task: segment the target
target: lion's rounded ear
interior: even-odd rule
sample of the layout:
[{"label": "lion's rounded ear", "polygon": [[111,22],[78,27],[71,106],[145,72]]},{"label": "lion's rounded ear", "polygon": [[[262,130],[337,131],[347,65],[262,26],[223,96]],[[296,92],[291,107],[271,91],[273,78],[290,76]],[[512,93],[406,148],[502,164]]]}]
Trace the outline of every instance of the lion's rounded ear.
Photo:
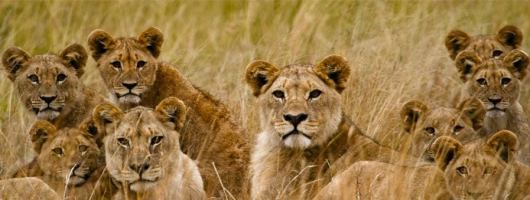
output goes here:
[{"label": "lion's rounded ear", "polygon": [[345,57],[337,55],[330,55],[325,58],[318,64],[314,68],[314,70],[320,78],[326,82],[330,86],[335,88],[339,93],[345,89],[351,70],[348,62]]},{"label": "lion's rounded ear", "polygon": [[258,96],[264,92],[276,78],[280,71],[277,67],[265,61],[258,60],[251,63],[246,67],[245,80],[247,84],[251,87],[254,96]]},{"label": "lion's rounded ear", "polygon": [[162,33],[159,29],[152,27],[148,28],[148,29],[141,33],[138,39],[140,43],[144,44],[146,49],[156,58],[160,55],[160,51],[164,38]]},{"label": "lion's rounded ear", "polygon": [[474,52],[469,51],[466,51],[459,53],[457,57],[455,58],[455,62],[457,69],[460,74],[460,78],[465,82],[466,81],[471,77],[478,66],[482,61],[478,55]]},{"label": "lion's rounded ear", "polygon": [[434,156],[436,163],[440,169],[445,170],[449,163],[455,159],[463,149],[463,145],[458,141],[455,139],[448,136],[442,136],[438,138],[437,138],[431,146],[430,150],[436,155]]},{"label": "lion's rounded ear", "polygon": [[96,61],[104,54],[114,47],[115,42],[112,36],[108,33],[103,30],[99,29],[96,29],[89,34],[88,41],[89,48],[91,52],[92,56]]},{"label": "lion's rounded ear", "polygon": [[512,72],[515,77],[521,80],[526,76],[529,62],[529,57],[525,52],[521,50],[515,49],[516,50],[511,50],[504,58],[504,63],[507,67],[510,72]]},{"label": "lion's rounded ear", "polygon": [[506,130],[503,130],[498,132],[489,138],[486,143],[487,147],[493,150],[502,160],[506,162],[510,162],[514,160],[517,153],[519,147],[519,143],[518,139],[516,135],[510,131]]},{"label": "lion's rounded ear", "polygon": [[79,127],[83,134],[89,138],[90,138],[94,139],[99,147],[102,147],[103,145],[102,139],[103,139],[105,133],[102,131],[100,131],[101,127],[99,129],[98,127],[94,120],[93,121],[92,117],[89,117],[82,122]]},{"label": "lion's rounded ear", "polygon": [[460,30],[451,30],[445,39],[445,45],[450,55],[450,58],[454,60],[456,56],[470,44],[470,36],[466,33]]},{"label": "lion's rounded ear", "polygon": [[33,149],[38,153],[40,153],[43,145],[48,139],[52,137],[56,134],[57,130],[55,126],[49,122],[44,120],[37,120],[32,126],[29,133],[33,145]]},{"label": "lion's rounded ear", "polygon": [[476,98],[470,98],[463,101],[459,104],[457,108],[461,111],[462,115],[466,116],[467,117],[471,120],[472,124],[474,130],[478,130],[482,128],[484,119],[486,115],[486,110],[480,100]]},{"label": "lion's rounded ear", "polygon": [[66,48],[60,53],[60,57],[66,61],[68,67],[69,67],[75,70],[78,77],[80,77],[84,72],[83,68],[86,64],[87,58],[87,53],[85,49],[82,45],[75,43]]},{"label": "lion's rounded ear", "polygon": [[509,25],[505,26],[499,30],[496,36],[496,39],[502,44],[506,46],[508,46],[514,49],[518,48],[521,46],[523,38],[523,34],[521,30],[517,27],[512,25]]},{"label": "lion's rounded ear", "polygon": [[5,50],[2,56],[2,63],[5,69],[8,73],[8,78],[13,81],[15,80],[18,75],[23,69],[25,66],[25,64],[31,57],[28,53],[21,49],[17,47],[12,47],[6,50]]},{"label": "lion's rounded ear", "polygon": [[400,114],[404,128],[405,131],[411,133],[415,128],[420,117],[424,116],[428,110],[428,108],[425,104],[420,101],[415,100],[411,100],[403,105]]},{"label": "lion's rounded ear", "polygon": [[163,100],[157,105],[155,110],[159,118],[163,123],[171,128],[176,130],[180,130],[184,125],[186,117],[187,110],[185,104],[179,99],[175,97],[168,97]]},{"label": "lion's rounded ear", "polygon": [[111,126],[111,125],[118,122],[122,119],[124,115],[123,111],[119,108],[109,103],[104,103],[96,106],[93,111],[92,115],[92,119],[96,125],[96,127],[102,127],[99,129],[104,129],[102,130],[97,130],[101,131],[106,134],[110,134],[114,131],[110,129],[114,126]]}]

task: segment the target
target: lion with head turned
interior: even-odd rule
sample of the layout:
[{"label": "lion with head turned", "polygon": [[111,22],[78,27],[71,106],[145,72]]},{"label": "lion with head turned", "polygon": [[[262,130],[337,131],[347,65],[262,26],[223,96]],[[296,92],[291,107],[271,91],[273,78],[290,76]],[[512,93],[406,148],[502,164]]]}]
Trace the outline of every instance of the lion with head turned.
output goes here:
[{"label": "lion with head turned", "polygon": [[316,65],[302,65],[298,64],[290,65],[280,69],[265,61],[256,61],[249,64],[246,71],[246,81],[252,90],[257,99],[261,122],[261,131],[257,136],[256,144],[251,155],[251,199],[309,199],[327,181],[327,177],[354,162],[361,160],[378,160],[388,162],[401,157],[391,149],[380,145],[362,133],[350,119],[343,114],[341,103],[343,91],[350,75],[350,67],[345,58],[337,55],[332,55],[325,58]]}]

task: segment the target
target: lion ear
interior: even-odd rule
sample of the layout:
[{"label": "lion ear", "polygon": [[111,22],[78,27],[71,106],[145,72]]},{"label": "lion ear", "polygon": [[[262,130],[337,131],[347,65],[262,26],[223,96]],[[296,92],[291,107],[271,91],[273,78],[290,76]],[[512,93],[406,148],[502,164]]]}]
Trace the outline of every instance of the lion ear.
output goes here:
[{"label": "lion ear", "polygon": [[339,93],[343,91],[346,87],[346,83],[350,75],[350,67],[346,58],[338,55],[330,55],[323,59],[320,63],[316,65],[314,69],[318,76],[323,80],[330,86],[335,88]]},{"label": "lion ear", "polygon": [[529,62],[529,58],[527,54],[524,51],[515,49],[509,52],[504,58],[504,64],[507,66],[509,71],[517,78],[521,80],[526,76]]},{"label": "lion ear", "polygon": [[517,136],[513,133],[507,130],[503,130],[498,132],[489,138],[486,143],[487,147],[491,149],[505,162],[510,162],[514,160],[517,153],[518,149],[519,142]]},{"label": "lion ear", "polygon": [[104,54],[114,47],[115,43],[115,42],[112,36],[108,33],[103,30],[99,29],[96,29],[89,34],[88,41],[89,48],[91,52],[92,56],[96,61]]},{"label": "lion ear", "polygon": [[94,123],[98,129],[99,132],[101,132],[105,134],[109,134],[113,133],[113,129],[115,124],[117,123],[122,119],[124,115],[123,111],[119,108],[109,103],[104,103],[95,107],[92,114],[92,119]]},{"label": "lion ear", "polygon": [[404,128],[405,131],[411,133],[415,128],[420,117],[424,116],[427,111],[428,111],[428,107],[423,103],[419,101],[415,100],[413,100],[404,104],[402,108],[400,113],[402,121]]},{"label": "lion ear", "polygon": [[474,130],[478,130],[482,128],[484,119],[486,115],[486,111],[481,101],[476,98],[470,98],[463,101],[459,104],[457,108],[461,111],[462,115],[463,115],[467,117],[471,120],[472,124]]},{"label": "lion ear", "polygon": [[153,27],[148,28],[148,29],[141,33],[138,39],[152,55],[156,58],[159,56],[161,47],[164,39],[162,32],[158,29]]},{"label": "lion ear", "polygon": [[467,52],[462,52],[455,58],[455,62],[457,69],[460,74],[460,78],[465,82],[466,81],[471,77],[478,66],[481,62],[481,60],[475,52],[465,51]]},{"label": "lion ear", "polygon": [[8,78],[12,81],[14,81],[19,74],[24,69],[25,65],[27,62],[31,57],[28,53],[21,49],[17,47],[11,47],[4,52],[2,58],[2,63],[5,69],[8,73]]},{"label": "lion ear", "polygon": [[74,43],[66,48],[60,53],[60,57],[66,61],[68,66],[69,67],[75,70],[78,77],[82,77],[81,76],[84,72],[83,68],[86,64],[87,58],[87,53],[85,49],[82,45]]},{"label": "lion ear", "polygon": [[251,63],[246,67],[245,82],[251,87],[254,96],[258,96],[264,92],[276,78],[280,71],[277,67],[265,61],[258,60]]},{"label": "lion ear", "polygon": [[437,164],[440,169],[445,170],[449,163],[455,159],[463,149],[463,145],[455,139],[447,136],[442,136],[438,138],[437,138],[431,146],[431,150],[435,155],[435,160]]},{"label": "lion ear", "polygon": [[456,56],[470,44],[470,36],[466,33],[462,31],[458,30],[452,30],[446,37],[445,41],[445,45],[450,55],[450,58],[454,60]]},{"label": "lion ear", "polygon": [[104,136],[105,136],[103,131],[100,131],[100,129],[92,118],[93,117],[90,117],[86,119],[80,124],[79,128],[82,132],[87,138],[91,138],[95,140],[98,146],[101,147],[103,146],[102,140]]},{"label": "lion ear", "polygon": [[518,48],[521,46],[523,38],[523,34],[521,30],[517,27],[512,25],[507,25],[498,31],[496,38],[499,42],[506,46],[508,46],[514,49]]},{"label": "lion ear", "polygon": [[29,133],[35,152],[40,153],[42,148],[43,144],[56,134],[57,130],[55,126],[49,122],[44,120],[37,120],[32,126]]},{"label": "lion ear", "polygon": [[160,102],[157,106],[155,110],[160,120],[166,125],[172,129],[176,130],[180,130],[184,125],[186,117],[187,110],[185,104],[179,99],[175,97],[168,97]]}]

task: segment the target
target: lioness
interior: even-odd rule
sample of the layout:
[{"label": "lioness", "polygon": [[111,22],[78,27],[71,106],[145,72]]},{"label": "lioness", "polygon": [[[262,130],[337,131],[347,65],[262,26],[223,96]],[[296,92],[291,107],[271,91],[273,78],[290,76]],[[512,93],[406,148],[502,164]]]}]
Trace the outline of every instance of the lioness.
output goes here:
[{"label": "lioness", "polygon": [[58,55],[48,54],[33,56],[33,57],[20,48],[14,47],[7,49],[3,54],[2,59],[2,63],[7,73],[8,78],[13,82],[21,102],[24,104],[27,109],[37,116],[38,119],[51,121],[57,128],[70,127],[75,127],[90,115],[90,112],[96,104],[100,103],[104,99],[87,88],[81,83],[80,78],[83,74],[87,58],[87,53],[83,46],[76,44],[72,44],[66,48]]},{"label": "lioness", "polygon": [[474,52],[461,52],[456,59],[457,67],[464,83],[462,90],[463,98],[470,97],[476,97],[481,100],[487,110],[483,128],[479,133],[483,137],[488,137],[501,130],[509,130],[516,133],[522,143],[520,159],[525,163],[530,163],[530,129],[527,118],[519,101],[521,81],[527,74],[527,68],[530,60],[527,54],[520,50],[512,50],[502,57],[498,59],[482,59]]},{"label": "lioness", "polygon": [[202,180],[195,162],[182,152],[179,148],[179,130],[184,126],[186,114],[186,108],[182,102],[173,96],[164,100],[157,105],[155,110],[140,106],[125,112],[111,104],[101,104],[96,107],[93,114],[93,119],[99,127],[103,127],[106,135],[104,139],[106,166],[113,179],[117,181],[122,191],[117,193],[113,199],[206,199]]},{"label": "lioness", "polygon": [[257,135],[256,145],[251,156],[251,193],[252,199],[306,199],[311,197],[325,181],[320,182],[320,178],[328,175],[329,169],[340,157],[347,165],[359,160],[376,160],[389,161],[393,158],[399,158],[393,151],[378,144],[361,132],[342,111],[341,102],[341,93],[346,87],[346,83],[350,75],[350,68],[345,58],[337,55],[330,55],[316,65],[290,65],[280,69],[265,61],[256,61],[249,64],[246,71],[246,81],[252,90],[257,99],[261,121],[262,132]]},{"label": "lioness", "polygon": [[456,199],[526,199],[530,198],[530,168],[517,161],[518,139],[516,135],[509,131],[504,130],[493,135],[484,142],[480,140],[469,144],[464,145],[452,138],[444,136],[439,138],[432,146],[434,152],[436,152],[436,160],[439,167],[444,170],[444,174],[447,184],[449,190]]},{"label": "lioness", "polygon": [[167,97],[174,96],[182,100],[189,108],[186,125],[181,131],[181,149],[193,159],[199,160],[199,168],[205,182],[205,188],[209,196],[224,196],[227,191],[237,198],[244,194],[248,179],[246,175],[249,157],[248,138],[233,120],[229,111],[226,106],[216,100],[211,96],[195,87],[172,66],[157,60],[160,53],[164,35],[156,28],[149,28],[136,38],[124,37],[114,38],[108,33],[102,30],[96,30],[91,33],[88,40],[92,56],[96,60],[98,68],[112,96],[124,110],[137,105],[153,108]]}]

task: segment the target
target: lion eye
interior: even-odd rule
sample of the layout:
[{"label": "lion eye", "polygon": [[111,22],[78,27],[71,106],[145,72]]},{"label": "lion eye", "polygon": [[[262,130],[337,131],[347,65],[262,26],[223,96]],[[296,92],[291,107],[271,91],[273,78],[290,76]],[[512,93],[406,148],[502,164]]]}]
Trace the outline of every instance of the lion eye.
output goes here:
[{"label": "lion eye", "polygon": [[112,63],[111,61],[111,64],[114,68],[118,69],[118,70],[122,68],[121,63],[120,61],[113,61]]},{"label": "lion eye", "polygon": [[88,150],[88,146],[84,145],[79,145],[78,149],[79,147],[79,152],[83,153],[87,151]]},{"label": "lion eye", "polygon": [[129,140],[125,138],[117,138],[118,143],[123,146],[125,147],[129,147]]},{"label": "lion eye", "polygon": [[483,86],[487,85],[487,83],[486,79],[482,78],[480,78],[476,80],[479,85]]},{"label": "lion eye", "polygon": [[492,56],[493,58],[501,56],[503,53],[503,51],[499,50],[495,50],[492,52]]},{"label": "lion eye", "polygon": [[318,90],[314,90],[310,92],[309,97],[311,99],[313,99],[319,97],[321,95],[322,91]]},{"label": "lion eye", "polygon": [[62,148],[58,147],[51,150],[55,153],[55,154],[59,156],[63,156],[64,153]]},{"label": "lion eye", "polygon": [[501,82],[502,85],[506,85],[510,83],[511,81],[511,79],[509,78],[503,78],[502,77]]},{"label": "lion eye", "polygon": [[274,97],[281,99],[285,98],[285,95],[283,91],[277,90],[272,93]]},{"label": "lion eye", "polygon": [[39,84],[39,79],[37,75],[33,74],[29,76],[28,75],[28,79],[34,84]]},{"label": "lion eye", "polygon": [[457,173],[463,176],[466,176],[468,173],[467,168],[463,166],[456,168]]},{"label": "lion eye", "polygon": [[429,135],[434,136],[435,134],[435,129],[432,127],[426,127],[425,130]]},{"label": "lion eye", "polygon": [[57,82],[61,83],[65,81],[67,77],[66,75],[61,73],[61,75],[60,73],[57,77]]},{"label": "lion eye", "polygon": [[456,125],[453,130],[454,133],[456,133],[462,130],[464,127],[459,125]]},{"label": "lion eye", "polygon": [[147,62],[141,60],[137,62],[137,68],[139,68],[139,69],[144,67],[146,63]]},{"label": "lion eye", "polygon": [[164,137],[165,136],[154,136],[153,138],[152,136],[150,143],[152,146],[157,145],[161,142]]}]

